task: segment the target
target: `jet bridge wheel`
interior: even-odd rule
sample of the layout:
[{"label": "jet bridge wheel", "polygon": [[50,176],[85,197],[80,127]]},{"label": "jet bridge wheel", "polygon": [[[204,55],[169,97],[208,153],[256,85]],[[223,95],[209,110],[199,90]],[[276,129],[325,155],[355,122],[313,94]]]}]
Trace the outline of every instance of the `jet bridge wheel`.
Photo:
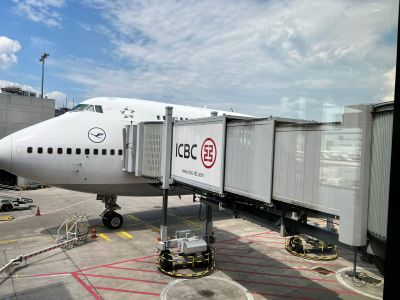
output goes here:
[{"label": "jet bridge wheel", "polygon": [[105,213],[102,218],[103,225],[110,229],[118,229],[122,226],[123,222],[123,217],[119,214],[113,211],[109,211]]}]

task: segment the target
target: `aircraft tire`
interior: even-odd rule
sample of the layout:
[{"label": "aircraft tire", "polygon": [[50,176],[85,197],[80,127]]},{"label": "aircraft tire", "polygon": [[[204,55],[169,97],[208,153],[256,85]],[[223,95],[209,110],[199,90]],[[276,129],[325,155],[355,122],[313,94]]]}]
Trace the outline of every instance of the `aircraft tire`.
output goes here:
[{"label": "aircraft tire", "polygon": [[110,227],[109,220],[108,218],[102,217],[102,222],[105,227],[109,228]]},{"label": "aircraft tire", "polygon": [[122,226],[123,222],[123,217],[119,214],[115,212],[112,211],[107,214],[107,222],[108,228],[113,230],[118,229]]}]

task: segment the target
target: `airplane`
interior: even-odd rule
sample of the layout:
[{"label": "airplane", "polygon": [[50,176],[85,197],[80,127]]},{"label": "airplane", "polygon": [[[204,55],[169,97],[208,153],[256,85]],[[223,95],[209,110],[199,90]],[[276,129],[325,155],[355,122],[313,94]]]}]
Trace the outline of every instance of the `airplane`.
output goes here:
[{"label": "airplane", "polygon": [[122,208],[116,204],[117,196],[157,196],[163,194],[154,180],[145,178],[123,171],[124,155],[123,127],[129,124],[136,124],[143,121],[163,121],[166,106],[173,106],[173,117],[178,120],[207,117],[211,117],[211,112],[216,111],[220,115],[224,114],[234,116],[250,117],[248,115],[237,113],[137,99],[106,97],[100,97],[86,100],[77,105],[69,112],[26,128],[9,135],[0,140],[0,168],[22,177],[32,179],[41,183],[70,190],[97,194],[97,199],[105,203],[105,209],[101,215],[103,224],[110,229],[119,229],[123,223],[123,217],[115,211]]}]

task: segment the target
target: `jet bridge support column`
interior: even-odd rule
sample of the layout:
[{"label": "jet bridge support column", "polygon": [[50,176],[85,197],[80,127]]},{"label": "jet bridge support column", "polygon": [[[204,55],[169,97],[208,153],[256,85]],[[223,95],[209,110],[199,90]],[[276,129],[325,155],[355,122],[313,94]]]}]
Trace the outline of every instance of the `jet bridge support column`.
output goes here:
[{"label": "jet bridge support column", "polygon": [[161,177],[163,193],[163,197],[162,212],[163,217],[162,224],[160,227],[160,237],[162,242],[166,242],[168,240],[167,223],[168,196],[170,182],[171,166],[172,144],[172,107],[165,107],[165,120],[163,128],[163,133],[161,159]]},{"label": "jet bridge support column", "polygon": [[208,204],[206,206],[206,227],[205,238],[207,243],[210,244],[214,242],[213,225],[213,215],[212,206]]}]

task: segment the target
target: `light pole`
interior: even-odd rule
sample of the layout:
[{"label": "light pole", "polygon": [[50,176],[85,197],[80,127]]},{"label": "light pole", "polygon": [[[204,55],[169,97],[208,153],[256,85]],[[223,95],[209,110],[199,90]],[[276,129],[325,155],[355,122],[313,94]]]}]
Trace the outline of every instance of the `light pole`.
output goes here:
[{"label": "light pole", "polygon": [[39,61],[42,63],[42,73],[41,90],[41,98],[43,98],[43,94],[44,80],[44,68],[45,60],[48,56],[49,58],[49,54],[44,52],[41,57]]}]

